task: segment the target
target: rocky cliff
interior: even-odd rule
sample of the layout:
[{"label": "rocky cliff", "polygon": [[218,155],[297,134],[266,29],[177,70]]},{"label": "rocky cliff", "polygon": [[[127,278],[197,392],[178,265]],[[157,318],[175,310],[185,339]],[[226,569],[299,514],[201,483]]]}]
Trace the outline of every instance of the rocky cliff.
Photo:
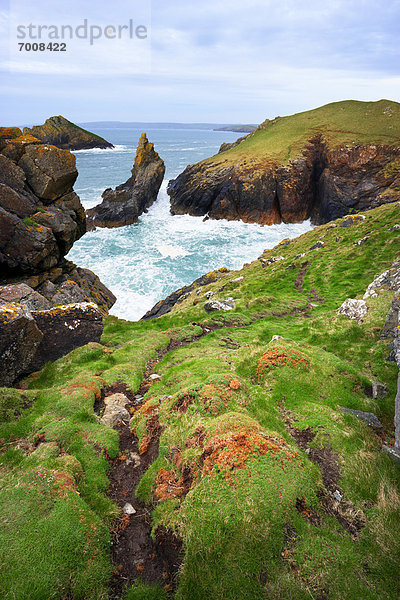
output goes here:
[{"label": "rocky cliff", "polygon": [[103,138],[80,127],[60,115],[51,117],[45,121],[44,125],[34,126],[31,128],[25,127],[22,132],[26,135],[31,135],[45,143],[50,144],[62,149],[68,149],[73,150],[97,148],[113,148],[112,144]]},{"label": "rocky cliff", "polygon": [[[0,360],[1,364],[0,381],[12,382],[31,365],[41,366],[44,361],[35,350],[35,339],[41,356],[54,360],[77,345],[98,339],[102,331],[101,318],[115,302],[115,297],[91,271],[78,267],[64,258],[72,246],[86,231],[85,212],[73,187],[77,174],[74,156],[68,151],[44,144],[32,136],[21,132],[18,128],[0,128]],[[57,309],[57,317],[62,326],[57,337],[53,308],[68,305],[76,308]],[[58,351],[47,352],[46,347],[54,343],[58,346]],[[40,316],[35,317],[36,311],[41,311]],[[40,329],[34,324],[40,320]],[[45,340],[41,341],[46,329]]]},{"label": "rocky cliff", "polygon": [[265,121],[255,132],[235,143],[223,145],[216,156],[186,168],[184,172],[169,183],[168,192],[171,198],[171,213],[176,214],[207,215],[216,219],[223,218],[265,224],[300,222],[310,217],[315,224],[324,223],[353,211],[366,210],[400,198],[400,105],[394,102],[384,101],[373,103],[346,101],[288,117]]},{"label": "rocky cliff", "polygon": [[149,142],[144,132],[139,140],[131,176],[125,183],[118,186],[114,189],[108,188],[102,194],[103,200],[101,204],[87,211],[88,223],[89,228],[100,227],[118,227],[135,223],[140,215],[155,201],[165,173],[165,166],[163,161],[155,151],[153,144]]}]

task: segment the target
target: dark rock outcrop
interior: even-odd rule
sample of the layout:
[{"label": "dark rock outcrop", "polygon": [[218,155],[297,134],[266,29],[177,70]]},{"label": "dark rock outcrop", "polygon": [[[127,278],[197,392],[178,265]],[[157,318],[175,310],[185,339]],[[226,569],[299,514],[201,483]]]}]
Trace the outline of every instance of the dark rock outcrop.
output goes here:
[{"label": "dark rock outcrop", "polygon": [[0,304],[12,302],[24,304],[32,309],[39,308],[48,309],[55,305],[80,302],[96,302],[104,315],[117,299],[90,270],[78,268],[64,258],[74,244],[86,231],[85,212],[78,196],[72,189],[78,173],[75,164],[75,157],[68,151],[46,144],[28,134],[23,135],[19,128],[0,128]]},{"label": "dark rock outcrop", "polygon": [[37,327],[42,332],[43,337],[28,367],[28,372],[39,370],[46,362],[53,361],[68,353],[74,349],[90,342],[99,342],[103,331],[102,314],[94,303],[80,303],[78,304],[69,304],[45,310],[31,312]]},{"label": "dark rock outcrop", "polygon": [[189,166],[176,179],[169,182],[168,191],[171,201],[171,214],[207,215],[215,219],[241,220],[269,225],[282,222],[287,223],[300,222],[310,217],[314,224],[321,224],[345,215],[352,211],[367,210],[398,199],[400,184],[400,170],[397,166],[400,159],[400,147],[376,145],[341,146],[331,150],[321,134],[310,138],[300,157],[281,165],[277,165],[270,161],[242,160],[236,163],[222,162],[217,165],[207,161]]},{"label": "dark rock outcrop", "polygon": [[[29,301],[31,305],[41,306],[32,293],[23,297],[24,303],[5,303],[0,306],[0,387],[12,385],[22,377],[39,369],[47,362],[56,360],[78,347],[90,342],[99,342],[103,329],[102,314],[98,307],[92,303],[69,304],[42,310],[29,310]],[[9,286],[21,289],[20,293],[26,293],[22,286]],[[3,290],[3,294],[7,292],[12,296],[12,290]]]},{"label": "dark rock outcrop", "polygon": [[208,273],[200,277],[188,286],[183,287],[169,295],[166,299],[161,300],[141,318],[144,320],[149,320],[161,316],[170,312],[175,305],[186,299],[191,292],[197,288],[207,285],[224,277],[229,271],[227,268],[223,267],[222,268]]},{"label": "dark rock outcrop", "polygon": [[155,201],[165,173],[165,166],[163,161],[155,151],[153,144],[149,143],[144,132],[140,137],[131,177],[124,183],[113,189],[109,188],[104,191],[102,195],[103,200],[101,204],[87,211],[88,228],[103,227],[118,227],[135,223],[140,215]]},{"label": "dark rock outcrop", "polygon": [[51,117],[45,121],[44,125],[34,126],[31,128],[25,127],[22,132],[26,135],[31,135],[38,139],[44,143],[53,145],[59,148],[73,150],[97,148],[105,149],[106,148],[113,148],[112,144],[103,138],[80,127],[60,115]]},{"label": "dark rock outcrop", "polygon": [[42,340],[43,335],[27,307],[21,304],[5,304],[0,307],[0,386],[10,386],[28,369],[33,359]]}]

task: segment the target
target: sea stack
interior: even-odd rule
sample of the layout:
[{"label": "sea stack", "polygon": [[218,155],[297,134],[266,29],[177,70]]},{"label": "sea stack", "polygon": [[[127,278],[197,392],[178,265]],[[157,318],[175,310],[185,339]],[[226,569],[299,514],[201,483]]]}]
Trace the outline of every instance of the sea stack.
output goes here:
[{"label": "sea stack", "polygon": [[165,164],[154,149],[154,145],[148,141],[146,134],[142,132],[137,149],[131,177],[124,183],[114,189],[108,188],[102,193],[102,203],[87,211],[87,219],[88,229],[93,229],[97,227],[120,227],[137,222],[139,216],[153,204],[157,197],[165,172]]},{"label": "sea stack", "polygon": [[71,122],[64,117],[60,115],[58,116],[53,116],[46,120],[43,125],[34,126],[31,128],[25,127],[23,130],[24,135],[32,135],[43,143],[50,144],[62,149],[76,150],[98,148],[102,149],[113,148],[113,144],[101,137],[93,133],[86,130]]}]

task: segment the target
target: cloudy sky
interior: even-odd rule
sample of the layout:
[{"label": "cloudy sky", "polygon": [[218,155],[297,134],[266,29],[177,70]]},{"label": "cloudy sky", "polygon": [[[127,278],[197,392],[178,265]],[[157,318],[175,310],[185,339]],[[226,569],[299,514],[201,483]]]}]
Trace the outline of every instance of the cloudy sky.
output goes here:
[{"label": "cloudy sky", "polygon": [[[345,99],[374,100],[385,98],[400,101],[399,45],[400,0],[306,0],[203,0],[192,4],[185,0],[105,0],[94,2],[87,0],[0,0],[0,114],[4,125],[42,123],[49,115],[62,114],[73,121],[117,120],[125,121],[222,122],[258,123],[266,118],[302,111],[333,101]],[[49,23],[79,25],[85,18],[90,25],[123,24],[132,19],[135,25],[143,24],[148,27],[148,38],[144,40],[100,40],[91,46],[88,40],[68,40],[65,54],[17,52],[16,24]]]}]

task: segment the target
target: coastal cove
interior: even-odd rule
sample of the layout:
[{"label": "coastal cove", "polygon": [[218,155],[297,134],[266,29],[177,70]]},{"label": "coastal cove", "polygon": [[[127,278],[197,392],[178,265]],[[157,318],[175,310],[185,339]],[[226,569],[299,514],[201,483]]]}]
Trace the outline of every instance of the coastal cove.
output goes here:
[{"label": "coastal cove", "polygon": [[[140,217],[138,223],[117,229],[100,229],[87,233],[75,243],[67,258],[80,265],[94,271],[118,299],[110,313],[129,320],[138,320],[159,300],[208,271],[222,267],[236,269],[260,255],[265,248],[271,248],[285,238],[293,238],[311,229],[311,222],[265,226],[222,220],[210,220],[203,222],[203,217],[194,217],[187,215],[172,216],[166,191],[168,181],[181,173],[186,166],[199,161],[216,153],[222,143],[236,141],[238,133],[206,130],[184,129],[148,129],[146,133],[166,165],[166,174],[156,202],[147,213]],[[75,151],[79,175],[75,188],[85,208],[91,208],[99,203],[102,192],[108,187],[116,187],[128,177],[134,159],[136,146],[141,133],[141,129],[119,128],[94,128],[93,132],[114,143],[114,149],[95,149]]]}]

